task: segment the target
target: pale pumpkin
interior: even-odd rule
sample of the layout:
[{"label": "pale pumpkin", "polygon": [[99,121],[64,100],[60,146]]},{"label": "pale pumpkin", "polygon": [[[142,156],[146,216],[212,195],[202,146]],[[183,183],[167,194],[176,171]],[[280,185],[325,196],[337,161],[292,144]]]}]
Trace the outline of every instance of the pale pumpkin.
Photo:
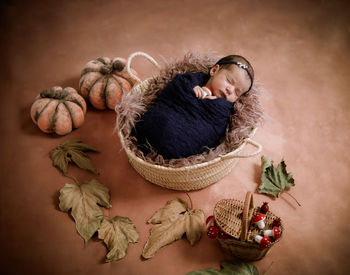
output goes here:
[{"label": "pale pumpkin", "polygon": [[59,135],[65,135],[71,132],[73,128],[78,128],[83,124],[86,112],[86,102],[78,93],[74,88],[68,87],[64,88],[57,86],[50,89],[42,91],[31,106],[31,117],[34,123],[45,133],[55,133]]},{"label": "pale pumpkin", "polygon": [[[106,57],[102,57],[95,60],[89,61],[86,65],[81,74],[79,86],[79,93],[97,109],[102,110],[108,108],[114,110],[116,104],[121,101],[122,95],[130,91],[133,85],[138,82],[130,77],[126,69],[126,60],[122,58],[117,58],[111,59]],[[137,76],[136,70],[131,69],[132,73]]]}]

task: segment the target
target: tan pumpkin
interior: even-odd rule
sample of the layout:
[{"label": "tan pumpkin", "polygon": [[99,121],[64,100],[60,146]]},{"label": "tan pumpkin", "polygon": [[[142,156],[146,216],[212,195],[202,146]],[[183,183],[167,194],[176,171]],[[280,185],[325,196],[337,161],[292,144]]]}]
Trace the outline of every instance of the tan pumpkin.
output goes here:
[{"label": "tan pumpkin", "polygon": [[42,91],[31,106],[31,117],[34,123],[45,133],[55,133],[59,135],[65,135],[71,132],[73,128],[78,128],[83,124],[86,111],[86,102],[78,93],[74,88],[68,87],[64,88],[57,86],[50,89]]},{"label": "tan pumpkin", "polygon": [[[130,91],[133,85],[137,83],[135,80],[130,77],[126,69],[126,60],[122,58],[117,58],[111,59],[106,57],[102,57],[95,60],[89,61],[86,65],[81,74],[79,86],[79,93],[97,109],[103,110],[107,108],[114,109],[115,105],[121,101],[122,95]],[[136,70],[131,69],[132,73],[137,76]]]}]

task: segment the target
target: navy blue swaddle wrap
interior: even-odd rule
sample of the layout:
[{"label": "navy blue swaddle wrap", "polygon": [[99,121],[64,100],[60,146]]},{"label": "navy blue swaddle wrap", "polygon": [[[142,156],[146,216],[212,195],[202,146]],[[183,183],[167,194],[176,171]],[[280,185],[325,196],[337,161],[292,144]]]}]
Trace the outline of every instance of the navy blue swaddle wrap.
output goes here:
[{"label": "navy blue swaddle wrap", "polygon": [[210,76],[203,73],[187,73],[176,75],[160,93],[153,104],[149,106],[147,110],[136,124],[131,134],[137,138],[139,149],[146,154],[150,152],[148,143],[161,155],[166,159],[181,158],[185,158],[189,156],[202,153],[208,149],[219,145],[226,132],[226,128],[230,120],[230,116],[233,111],[233,103],[223,98],[218,98],[213,100],[205,99],[198,99],[195,95],[193,89],[197,85],[202,87],[206,84]]}]

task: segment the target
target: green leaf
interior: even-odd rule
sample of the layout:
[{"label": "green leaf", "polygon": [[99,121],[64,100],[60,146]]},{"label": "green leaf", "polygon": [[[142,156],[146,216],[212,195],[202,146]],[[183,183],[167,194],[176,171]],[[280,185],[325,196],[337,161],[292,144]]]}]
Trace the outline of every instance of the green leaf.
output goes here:
[{"label": "green leaf", "polygon": [[259,273],[257,269],[254,265],[236,260],[225,260],[221,262],[221,268],[222,269],[218,270],[211,268],[209,268],[205,270],[200,270],[191,272],[186,274],[187,275],[259,275]]},{"label": "green leaf", "polygon": [[258,189],[259,193],[264,193],[278,197],[281,192],[290,188],[291,187],[295,186],[293,177],[291,173],[287,173],[286,169],[286,165],[283,159],[278,165],[275,169],[273,165],[273,160],[265,155],[261,157],[262,164],[262,168],[261,183]]},{"label": "green leaf", "polygon": [[53,161],[53,165],[59,169],[64,175],[67,175],[68,165],[71,162],[75,164],[80,168],[90,171],[96,174],[99,174],[93,166],[87,153],[84,152],[98,152],[98,150],[91,146],[83,143],[79,140],[67,140],[55,148],[50,152],[50,157]]}]

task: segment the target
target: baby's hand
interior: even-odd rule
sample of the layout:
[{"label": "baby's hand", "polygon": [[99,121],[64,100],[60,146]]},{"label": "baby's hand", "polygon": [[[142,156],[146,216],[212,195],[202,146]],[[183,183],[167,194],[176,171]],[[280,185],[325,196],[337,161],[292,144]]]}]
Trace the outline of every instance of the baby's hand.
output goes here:
[{"label": "baby's hand", "polygon": [[209,95],[203,88],[199,86],[195,86],[193,89],[194,92],[197,98],[204,99],[204,98],[209,99],[214,99],[217,97]]},{"label": "baby's hand", "polygon": [[193,89],[194,92],[197,98],[206,98],[204,97],[208,94],[199,86],[195,86]]}]

